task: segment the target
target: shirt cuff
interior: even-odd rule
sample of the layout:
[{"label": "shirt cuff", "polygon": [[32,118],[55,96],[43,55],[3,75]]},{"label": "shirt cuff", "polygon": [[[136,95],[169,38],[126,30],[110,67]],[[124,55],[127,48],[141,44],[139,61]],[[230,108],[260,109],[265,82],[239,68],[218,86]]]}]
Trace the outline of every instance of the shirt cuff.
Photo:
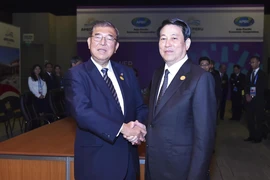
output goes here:
[{"label": "shirt cuff", "polygon": [[117,137],[118,137],[122,129],[124,124],[123,123],[119,131],[116,136]]}]

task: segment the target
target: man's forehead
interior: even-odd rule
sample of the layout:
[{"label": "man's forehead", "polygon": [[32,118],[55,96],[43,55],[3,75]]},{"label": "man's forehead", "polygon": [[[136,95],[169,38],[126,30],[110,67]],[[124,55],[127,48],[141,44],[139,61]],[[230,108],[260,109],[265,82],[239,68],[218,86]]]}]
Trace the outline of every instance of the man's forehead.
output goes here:
[{"label": "man's forehead", "polygon": [[105,26],[106,27],[101,26],[97,26],[99,27],[95,27],[93,30],[93,33],[96,34],[105,34],[112,35],[116,35],[115,29],[111,27]]}]

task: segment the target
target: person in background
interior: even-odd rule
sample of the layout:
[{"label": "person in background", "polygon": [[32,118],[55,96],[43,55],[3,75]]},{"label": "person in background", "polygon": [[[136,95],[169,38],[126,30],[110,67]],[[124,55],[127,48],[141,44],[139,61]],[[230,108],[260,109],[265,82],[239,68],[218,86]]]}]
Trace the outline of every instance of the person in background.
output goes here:
[{"label": "person in background", "polygon": [[219,75],[219,70],[218,72],[215,68],[215,61],[211,59],[210,60],[210,71],[211,73],[215,73],[215,74]]},{"label": "person in background", "polygon": [[242,94],[245,88],[245,84],[246,78],[244,74],[240,72],[240,66],[237,64],[236,63],[233,67],[233,72],[230,77],[231,96],[232,106],[232,116],[230,120],[237,120],[239,121],[241,119],[243,107],[243,95],[245,94]]},{"label": "person in background", "polygon": [[188,57],[187,52],[191,44],[191,30],[187,23],[178,18],[174,18],[163,21],[157,32],[159,39],[159,52],[166,64],[154,72],[150,97],[148,121],[147,126],[146,147],[145,180],[205,180],[209,178],[208,172],[214,147],[216,126],[216,109],[215,84],[213,76],[192,62]]},{"label": "person in background", "polygon": [[57,87],[59,88],[63,88],[63,77],[61,69],[61,66],[59,65],[55,65],[54,68],[54,72],[56,79],[57,83]]},{"label": "person in background", "polygon": [[220,120],[224,120],[225,111],[227,99],[228,92],[229,88],[228,83],[228,76],[226,72],[227,68],[225,64],[221,64],[219,68],[219,74],[221,81],[221,92],[219,111],[219,116]]},{"label": "person in background", "polygon": [[81,57],[77,56],[73,56],[70,61],[71,67],[77,66],[78,65],[84,62],[82,61]]},{"label": "person in background", "polygon": [[56,77],[54,73],[53,72],[53,67],[52,63],[46,63],[45,66],[45,71],[44,76],[43,76],[45,81],[47,85],[47,88],[48,92],[53,89],[56,89],[58,86]]},{"label": "person in background", "polygon": [[200,57],[199,59],[199,63],[200,67],[204,69],[205,71],[210,72],[213,76],[215,80],[215,94],[217,102],[217,106],[219,106],[219,102],[221,97],[221,80],[218,74],[212,69],[212,72],[211,69],[211,60],[207,57]]},{"label": "person in background", "polygon": [[146,128],[143,124],[146,118],[148,110],[143,101],[139,86],[133,69],[110,60],[111,56],[118,51],[119,43],[119,31],[113,24],[107,21],[94,21],[90,30],[90,36],[87,41],[91,56],[88,61],[69,69],[65,75],[64,80],[64,86],[66,101],[72,117],[76,120],[77,123],[74,153],[74,164],[75,180],[136,180],[136,176],[139,175],[139,160],[137,144],[145,140]]},{"label": "person in background", "polygon": [[[28,78],[28,86],[30,91],[31,91],[35,98],[34,99],[35,106],[38,114],[41,116],[46,112],[47,106],[45,99],[47,92],[47,87],[46,83],[43,79],[42,73],[42,69],[40,65],[39,64],[35,64],[32,68],[31,70],[31,74]],[[38,121],[33,121],[32,124],[32,128],[35,128],[39,126]]]},{"label": "person in background", "polygon": [[260,67],[260,60],[259,56],[253,56],[250,60],[251,70],[247,73],[246,80],[245,92],[247,123],[248,123],[249,137],[244,140],[246,141],[250,141],[254,143],[260,143],[262,140],[263,136],[262,125],[264,117],[265,94],[265,93],[267,89],[267,82],[266,75],[262,69]]}]

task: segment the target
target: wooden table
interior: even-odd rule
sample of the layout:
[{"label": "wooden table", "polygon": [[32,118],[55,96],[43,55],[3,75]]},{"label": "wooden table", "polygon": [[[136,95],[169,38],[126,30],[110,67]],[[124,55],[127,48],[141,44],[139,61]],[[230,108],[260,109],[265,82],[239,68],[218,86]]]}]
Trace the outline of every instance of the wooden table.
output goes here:
[{"label": "wooden table", "polygon": [[[74,180],[74,172],[73,168],[74,164],[74,146],[76,123],[72,118],[66,118],[41,127],[0,143],[0,180]],[[139,146],[141,174],[141,180],[143,180],[144,168],[144,159],[145,145]]]}]

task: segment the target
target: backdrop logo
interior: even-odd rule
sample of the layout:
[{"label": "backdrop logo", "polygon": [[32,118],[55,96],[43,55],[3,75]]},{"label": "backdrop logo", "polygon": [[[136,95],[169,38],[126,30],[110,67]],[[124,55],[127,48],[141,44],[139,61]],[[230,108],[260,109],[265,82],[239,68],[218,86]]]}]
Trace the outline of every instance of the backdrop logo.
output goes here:
[{"label": "backdrop logo", "polygon": [[88,18],[84,24],[84,27],[81,28],[81,31],[90,31],[91,29],[92,23],[96,20],[93,18]]},{"label": "backdrop logo", "polygon": [[15,43],[14,36],[13,32],[9,29],[8,29],[5,34],[4,38],[2,39],[8,44],[10,44]]},{"label": "backdrop logo", "polygon": [[189,19],[188,22],[189,25],[192,26],[199,26],[200,24],[200,20],[196,19]]},{"label": "backdrop logo", "polygon": [[134,18],[131,22],[135,27],[146,27],[150,25],[151,24],[151,20],[145,17],[136,17],[138,18]]},{"label": "backdrop logo", "polygon": [[245,16],[241,17],[238,17],[234,20],[234,24],[241,27],[247,27],[253,25],[255,21],[254,20],[253,18]]},{"label": "backdrop logo", "polygon": [[194,17],[189,17],[191,18],[188,18],[187,22],[191,29],[191,33],[194,34],[204,31],[204,28],[201,24],[201,20],[198,19]]}]

